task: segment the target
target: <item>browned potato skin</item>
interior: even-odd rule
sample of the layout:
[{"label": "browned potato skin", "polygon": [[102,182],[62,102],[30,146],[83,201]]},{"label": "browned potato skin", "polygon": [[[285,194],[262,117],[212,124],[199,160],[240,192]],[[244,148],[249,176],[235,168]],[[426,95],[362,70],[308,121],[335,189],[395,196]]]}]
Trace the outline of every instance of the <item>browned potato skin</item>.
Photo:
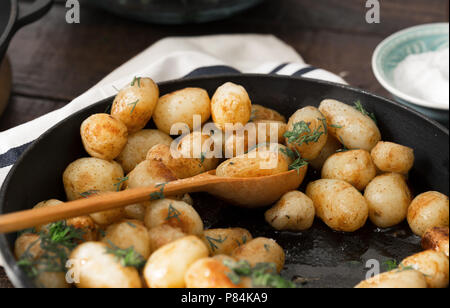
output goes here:
[{"label": "browned potato skin", "polygon": [[140,163],[145,160],[148,152],[152,147],[158,144],[163,144],[168,146],[172,143],[173,139],[168,135],[158,130],[152,129],[145,129],[129,135],[127,144],[123,150],[120,154],[115,160],[120,163],[123,168],[125,173],[129,173]]},{"label": "browned potato skin", "polygon": [[125,216],[125,212],[123,208],[117,208],[119,209],[115,209],[94,213],[89,215],[94,221],[97,224],[101,226],[107,226],[116,222],[120,221]]},{"label": "browned potato skin", "polygon": [[205,230],[202,239],[205,243],[209,250],[211,256],[218,255],[231,255],[235,249],[245,244],[253,239],[252,235],[248,230],[241,228],[228,228],[226,229],[213,229]]},{"label": "browned potato skin", "polygon": [[85,149],[91,156],[106,160],[113,160],[121,153],[127,143],[128,131],[126,126],[120,121],[107,114],[95,114],[86,119],[82,124],[80,131],[83,145]]},{"label": "browned potato skin", "polygon": [[[309,128],[313,131],[317,130],[323,133],[320,137],[317,142],[302,143],[302,145],[294,144],[289,144],[287,137],[286,140],[286,145],[293,150],[296,149],[301,155],[303,159],[310,160],[314,160],[319,156],[327,141],[328,133],[327,127],[324,127],[323,122],[321,119],[325,119],[325,117],[316,107],[308,106],[298,110],[291,116],[289,120],[286,128],[286,132],[292,131],[296,123],[303,121],[308,124],[309,122]],[[306,135],[305,133],[299,137]]]},{"label": "browned potato skin", "polygon": [[[193,162],[198,164],[203,173],[214,169],[218,166],[219,162],[219,158],[214,157],[202,159],[199,155],[204,152],[207,155],[214,153],[214,144],[213,140],[209,135],[198,132],[194,132],[180,139],[177,150],[181,155],[181,157],[192,159]],[[201,152],[202,153],[197,153],[194,150],[197,145],[201,145]],[[192,170],[191,173],[198,171],[191,166]]]},{"label": "browned potato skin", "polygon": [[427,250],[432,249],[444,253],[449,258],[449,227],[435,227],[428,230],[424,235],[422,239],[422,245],[423,249]]},{"label": "browned potato skin", "polygon": [[252,106],[252,110],[251,121],[256,122],[261,120],[274,121],[279,121],[285,123],[286,123],[286,118],[276,111],[272,109],[256,104],[253,104]]},{"label": "browned potato skin", "polygon": [[[50,206],[50,207],[59,205],[63,203],[62,201],[55,199],[51,199],[49,200],[43,201],[34,206],[33,209],[37,209],[46,207]],[[43,225],[35,226],[35,229],[38,233],[47,229],[50,224],[45,224],[47,225]]]},{"label": "browned potato skin", "polygon": [[410,171],[414,164],[415,157],[414,156],[414,150],[408,147],[397,144],[390,142],[385,142],[381,141],[372,149],[371,154],[373,160],[378,169],[384,172],[393,172],[407,175],[409,171]]},{"label": "browned potato skin", "polygon": [[371,158],[370,153],[364,150],[351,150],[345,152],[337,153],[329,157],[323,166],[322,171],[322,178],[327,179],[334,179],[346,181],[359,190],[363,190],[376,175],[377,171],[375,166]]},{"label": "browned potato skin", "polygon": [[40,243],[41,243],[39,235],[30,233],[25,233],[18,237],[15,243],[14,250],[14,254],[16,259],[20,259],[24,253],[28,251],[28,252],[35,260],[44,254],[44,250],[41,248]]},{"label": "browned potato skin", "polygon": [[231,271],[228,267],[223,264],[220,260],[211,258],[206,258],[195,261],[195,263],[191,265],[185,275],[186,288],[239,288],[242,286],[232,283],[228,275]]},{"label": "browned potato skin", "polygon": [[369,215],[369,207],[365,199],[358,190],[348,183],[344,181],[336,180],[322,179],[308,184],[306,192],[307,196],[313,200],[316,211],[316,215],[324,221],[332,230],[347,232],[353,232],[363,227],[366,222]]},{"label": "browned potato skin", "polygon": [[167,224],[163,224],[152,228],[149,230],[150,242],[150,248],[152,252],[157,250],[162,247],[170,243],[188,235],[179,228],[173,227]]},{"label": "browned potato skin", "polygon": [[234,250],[232,254],[232,257],[238,260],[246,260],[252,267],[259,263],[275,263],[278,272],[282,271],[285,261],[285,254],[283,250],[274,240],[266,238],[260,237],[252,240],[246,244],[239,247]]},{"label": "browned potato skin", "polygon": [[381,288],[379,289],[386,288],[411,288],[415,289],[420,288],[427,288],[427,283],[424,276],[421,272],[414,270],[403,270],[405,271],[394,270],[394,271],[383,273],[370,279],[363,281],[354,288]]},{"label": "browned potato skin", "polygon": [[114,101],[111,110],[111,115],[122,122],[127,126],[129,134],[134,133],[144,128],[151,117],[159,99],[159,89],[155,82],[149,78],[141,78],[139,82],[135,81],[133,87],[131,84],[119,92]]},{"label": "browned potato skin", "polygon": [[89,191],[99,191],[103,192],[110,191],[116,191],[117,187],[115,185],[124,175],[122,168],[119,164],[113,161],[110,162],[96,158],[81,158],[68,166],[64,172],[63,177],[64,186],[68,200],[71,201],[83,198],[82,194]]},{"label": "browned potato skin", "polygon": [[98,230],[96,225],[93,219],[89,216],[82,216],[78,217],[72,218],[66,220],[68,226],[71,226],[77,229],[79,229],[83,231],[83,239],[88,242],[89,241],[94,241],[97,239],[98,235]]},{"label": "browned potato skin", "polygon": [[449,200],[447,196],[438,192],[430,191],[417,196],[412,202],[408,210],[408,214],[407,216],[408,222],[412,230],[416,235],[421,236],[429,229],[433,227],[449,227]]},{"label": "browned potato skin", "polygon": [[405,267],[412,267],[417,270],[423,273],[427,282],[428,288],[447,288],[449,284],[449,260],[447,256],[443,253],[432,250],[428,250],[409,257],[403,260],[401,264]]},{"label": "browned potato skin", "polygon": [[342,145],[333,135],[329,134],[327,138],[327,141],[324,147],[317,158],[309,162],[312,168],[316,169],[317,170],[321,170],[324,164],[328,158],[334,154],[339,150],[342,149]]}]

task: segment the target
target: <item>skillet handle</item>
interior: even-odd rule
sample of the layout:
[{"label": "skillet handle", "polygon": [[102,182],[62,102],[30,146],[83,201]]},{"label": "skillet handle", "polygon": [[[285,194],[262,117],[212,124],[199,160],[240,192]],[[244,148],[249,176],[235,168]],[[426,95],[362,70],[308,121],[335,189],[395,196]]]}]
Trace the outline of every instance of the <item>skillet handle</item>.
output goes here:
[{"label": "skillet handle", "polygon": [[29,8],[19,10],[19,13],[16,22],[14,26],[14,32],[18,30],[24,26],[33,22],[37,20],[46,14],[50,9],[53,3],[53,0],[35,0],[33,4]]}]

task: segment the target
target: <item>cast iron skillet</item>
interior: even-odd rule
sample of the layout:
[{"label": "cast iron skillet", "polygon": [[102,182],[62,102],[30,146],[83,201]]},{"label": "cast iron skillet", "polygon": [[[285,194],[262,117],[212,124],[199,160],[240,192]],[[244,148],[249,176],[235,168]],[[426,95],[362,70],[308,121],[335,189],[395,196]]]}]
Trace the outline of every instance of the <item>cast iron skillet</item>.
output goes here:
[{"label": "cast iron skillet", "polygon": [[[262,210],[245,210],[229,206],[206,194],[195,194],[194,199],[196,208],[204,220],[206,227],[247,227],[254,236],[265,236],[276,239],[286,252],[286,267],[283,273],[285,277],[307,282],[304,287],[352,287],[366,276],[365,264],[370,259],[377,259],[384,270],[383,262],[394,259],[400,261],[405,257],[420,251],[420,239],[412,234],[406,223],[388,230],[380,230],[369,223],[360,231],[350,234],[334,232],[317,219],[312,229],[299,233],[274,231],[265,223]],[[218,86],[229,81],[243,85],[248,91],[254,103],[273,108],[288,117],[301,107],[309,105],[317,106],[323,98],[333,98],[349,103],[360,100],[367,109],[376,114],[384,140],[397,142],[415,149],[416,163],[410,175],[410,184],[415,193],[436,190],[448,195],[449,185],[449,137],[448,130],[412,110],[393,102],[350,87],[307,79],[258,75],[230,75],[189,79],[167,82],[160,85],[162,95],[185,87],[203,87],[212,95]],[[109,98],[74,114],[51,129],[35,142],[24,154],[11,171],[0,192],[0,214],[31,208],[35,204],[43,200],[54,198],[64,199],[62,173],[68,164],[81,157],[87,156],[82,147],[79,130],[82,121],[92,114],[104,112],[113,99]],[[32,287],[33,285],[16,265],[11,249],[17,234],[0,235],[0,251],[4,259],[7,272],[15,287]],[[306,183],[318,175],[310,171]]]},{"label": "cast iron skillet", "polygon": [[19,10],[17,0],[2,0],[0,3],[0,63],[6,51],[9,43],[13,35],[22,27],[37,20],[38,19],[48,12],[54,0],[35,0],[33,4],[25,10]]}]

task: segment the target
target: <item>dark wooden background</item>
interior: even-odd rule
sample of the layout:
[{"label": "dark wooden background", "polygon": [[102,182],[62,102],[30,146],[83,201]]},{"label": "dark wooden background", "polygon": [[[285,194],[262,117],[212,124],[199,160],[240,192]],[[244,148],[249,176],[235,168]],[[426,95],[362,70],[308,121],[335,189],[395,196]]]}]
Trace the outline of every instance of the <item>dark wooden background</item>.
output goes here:
[{"label": "dark wooden background", "polygon": [[[71,25],[66,23],[64,1],[59,1],[45,18],[23,29],[14,37],[8,52],[13,69],[13,91],[9,106],[0,118],[0,132],[61,107],[88,89],[117,67],[159,39],[169,36],[184,36],[223,33],[269,33],[274,34],[295,48],[309,64],[329,70],[342,76],[352,85],[386,96],[387,92],[377,83],[371,69],[371,56],[377,44],[390,34],[404,28],[418,24],[449,21],[448,0],[381,0],[381,23],[369,25],[365,21],[365,0],[268,0],[256,8],[230,19],[205,25],[166,26],[152,25],[122,19],[82,4],[81,24]],[[2,269],[0,269],[0,287],[12,287]]]}]

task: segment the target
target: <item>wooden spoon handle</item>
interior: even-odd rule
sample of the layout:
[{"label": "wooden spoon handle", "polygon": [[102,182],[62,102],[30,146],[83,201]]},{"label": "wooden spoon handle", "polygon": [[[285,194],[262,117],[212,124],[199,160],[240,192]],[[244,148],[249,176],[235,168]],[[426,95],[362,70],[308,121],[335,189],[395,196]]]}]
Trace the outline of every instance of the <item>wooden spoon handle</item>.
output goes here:
[{"label": "wooden spoon handle", "polygon": [[0,233],[7,233],[22,230],[40,225],[75,217],[122,207],[132,204],[139,203],[178,194],[203,191],[210,185],[222,180],[209,174],[203,174],[192,178],[176,181],[151,187],[144,187],[103,194],[65,203],[57,206],[34,209],[2,215],[0,217]]}]

